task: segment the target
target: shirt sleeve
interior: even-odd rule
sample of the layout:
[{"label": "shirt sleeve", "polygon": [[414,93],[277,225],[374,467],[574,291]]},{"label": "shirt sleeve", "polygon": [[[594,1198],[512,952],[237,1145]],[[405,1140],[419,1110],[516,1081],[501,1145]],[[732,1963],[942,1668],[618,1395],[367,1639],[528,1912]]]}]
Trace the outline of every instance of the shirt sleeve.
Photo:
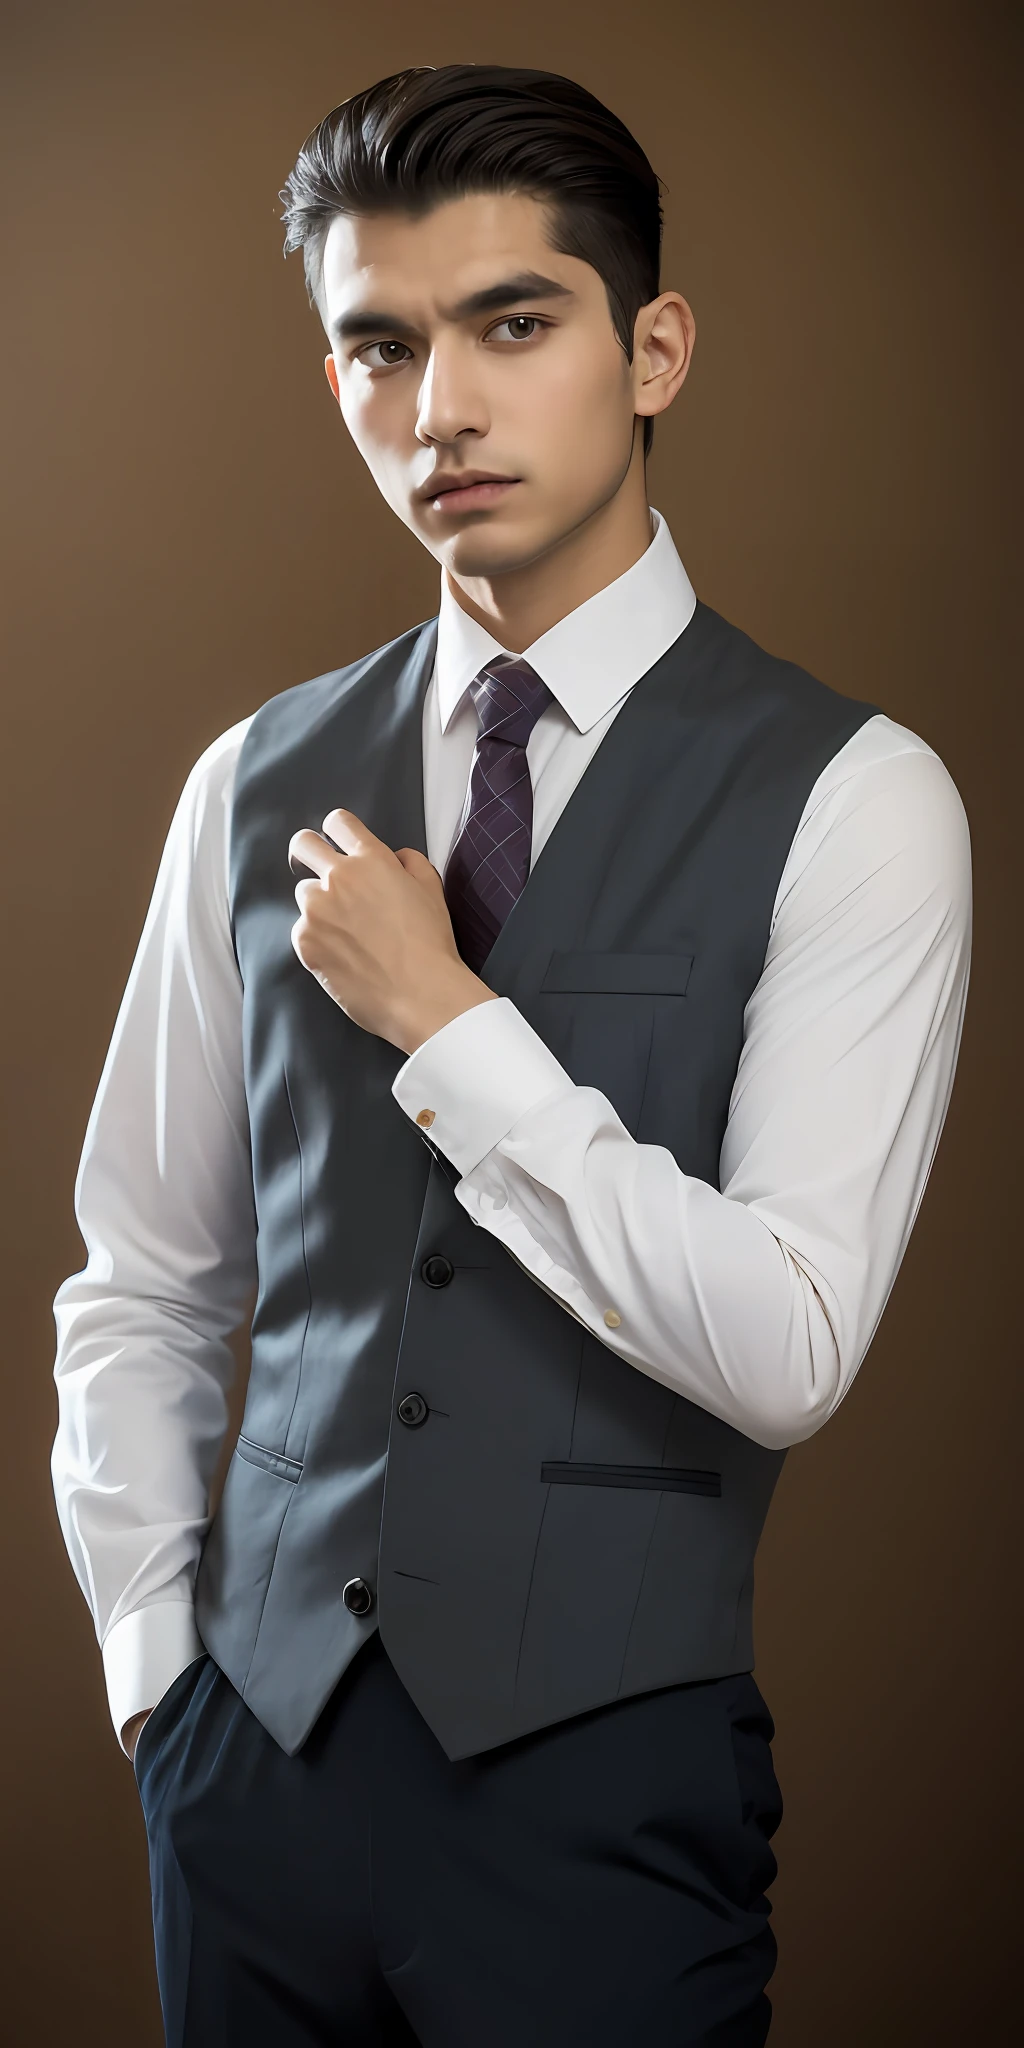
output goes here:
[{"label": "shirt sleeve", "polygon": [[76,1186],[76,1214],[88,1256],[85,1268],[66,1280],[56,1295],[58,1424],[52,1459],[54,1491],[63,1534],[102,1646],[110,1710],[118,1736],[132,1715],[152,1707],[178,1673],[203,1650],[193,1619],[193,1581],[209,1514],[210,1483],[225,1432],[234,1358],[228,1339],[241,1321],[254,1278],[255,1223],[241,1044],[242,993],[228,918],[227,831],[235,764],[247,721],[222,736],[196,763],[178,803],[90,1116]]},{"label": "shirt sleeve", "polygon": [[971,933],[971,852],[967,819],[955,785],[939,757],[915,735],[879,715],[846,744],[812,789],[780,882],[763,971],[745,1010],[743,1040],[721,1154],[719,1189],[682,1171],[667,1147],[635,1141],[601,1091],[576,1084],[507,997],[480,1004],[447,1023],[408,1058],[392,1083],[396,1100],[413,1119],[430,1109],[430,1138],[459,1170],[456,1196],[474,1221],[497,1237],[530,1275],[618,1355],[767,1447],[781,1448],[812,1435],[838,1407],[864,1357],[896,1277],[924,1191],[949,1102],[967,995]]}]

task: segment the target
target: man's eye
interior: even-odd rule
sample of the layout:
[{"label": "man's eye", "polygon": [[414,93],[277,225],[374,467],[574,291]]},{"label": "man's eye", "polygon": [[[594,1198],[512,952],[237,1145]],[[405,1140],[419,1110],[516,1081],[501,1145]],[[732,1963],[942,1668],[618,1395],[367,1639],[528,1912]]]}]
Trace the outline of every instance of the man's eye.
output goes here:
[{"label": "man's eye", "polygon": [[[532,339],[532,330],[539,328],[542,324],[536,316],[509,316],[498,324],[498,328],[505,327],[515,330],[520,330],[507,337],[516,341]],[[523,328],[530,329],[529,333],[522,333]]]},{"label": "man's eye", "polygon": [[400,356],[385,354],[384,359],[372,360],[372,352],[379,349],[383,351],[404,350],[406,357],[412,354],[406,345],[394,340],[384,340],[369,345],[366,349],[360,351],[360,358],[369,363],[371,367],[389,367],[404,359]]}]

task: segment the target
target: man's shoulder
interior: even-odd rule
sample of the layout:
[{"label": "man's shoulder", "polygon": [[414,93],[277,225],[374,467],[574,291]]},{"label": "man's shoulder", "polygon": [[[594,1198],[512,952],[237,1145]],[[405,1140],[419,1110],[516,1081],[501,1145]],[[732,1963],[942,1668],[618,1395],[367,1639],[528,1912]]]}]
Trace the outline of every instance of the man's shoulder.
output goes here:
[{"label": "man's shoulder", "polygon": [[194,827],[213,807],[229,803],[239,757],[255,715],[251,713],[219,734],[198,756],[188,774],[179,799],[179,813],[188,813]]},{"label": "man's shoulder", "polygon": [[695,688],[688,695],[697,709],[732,725],[739,716],[756,723],[765,739],[774,730],[777,744],[787,750],[802,733],[812,750],[818,743],[837,746],[864,721],[877,715],[881,707],[866,697],[851,697],[792,658],[770,650],[738,624],[699,599],[693,620],[683,637],[682,648],[690,663]]},{"label": "man's shoulder", "polygon": [[807,805],[805,820],[809,821],[816,810],[830,807],[834,818],[873,806],[875,825],[886,810],[905,825],[913,818],[920,828],[932,820],[937,831],[968,829],[962,796],[945,761],[923,736],[880,712],[866,721],[835,754],[819,777]]},{"label": "man's shoulder", "polygon": [[344,704],[354,691],[379,681],[382,669],[400,674],[428,620],[417,625],[358,659],[283,689],[267,699],[253,711],[217,736],[200,754],[189,773],[181,798],[192,811],[201,811],[218,802],[229,806],[243,753],[248,766],[256,766],[264,754],[276,754],[283,743],[308,741]]},{"label": "man's shoulder", "polygon": [[860,727],[826,764],[811,790],[781,879],[773,916],[773,926],[787,900],[794,912],[804,898],[860,900],[863,907],[871,903],[897,927],[931,908],[939,917],[968,932],[971,914],[972,864],[970,827],[960,791],[943,759],[921,735],[880,713]]},{"label": "man's shoulder", "polygon": [[366,689],[376,688],[385,676],[400,676],[420,637],[433,621],[421,621],[401,634],[351,662],[284,689],[264,702],[248,722],[246,737],[252,753],[263,740],[277,744],[281,735],[310,738],[350,700]]}]

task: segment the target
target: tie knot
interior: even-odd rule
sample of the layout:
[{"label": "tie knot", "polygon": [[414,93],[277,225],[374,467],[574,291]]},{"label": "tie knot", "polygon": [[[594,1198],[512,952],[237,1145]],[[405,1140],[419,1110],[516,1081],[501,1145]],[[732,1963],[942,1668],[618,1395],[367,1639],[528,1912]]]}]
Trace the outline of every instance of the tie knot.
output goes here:
[{"label": "tie knot", "polygon": [[552,700],[552,692],[523,657],[497,656],[484,667],[470,685],[478,719],[479,735],[525,748],[537,719]]}]

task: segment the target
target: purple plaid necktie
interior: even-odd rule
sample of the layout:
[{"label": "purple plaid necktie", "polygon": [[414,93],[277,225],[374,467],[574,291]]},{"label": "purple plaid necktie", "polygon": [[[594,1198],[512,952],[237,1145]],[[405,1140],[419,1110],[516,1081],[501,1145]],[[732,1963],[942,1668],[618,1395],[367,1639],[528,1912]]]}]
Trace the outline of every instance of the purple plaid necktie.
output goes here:
[{"label": "purple plaid necktie", "polygon": [[495,656],[469,685],[480,726],[471,769],[469,810],[445,866],[444,891],[460,956],[478,973],[530,873],[533,819],[533,790],[525,750],[536,720],[553,698],[546,684],[522,657]]}]

